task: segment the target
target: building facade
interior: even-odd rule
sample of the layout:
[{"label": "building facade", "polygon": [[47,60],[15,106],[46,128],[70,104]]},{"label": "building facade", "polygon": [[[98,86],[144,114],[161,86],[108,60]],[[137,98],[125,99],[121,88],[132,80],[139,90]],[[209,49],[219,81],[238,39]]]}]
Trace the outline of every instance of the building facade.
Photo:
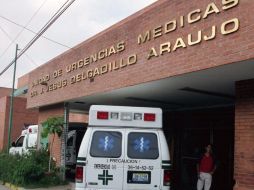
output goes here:
[{"label": "building facade", "polygon": [[[213,189],[253,190],[254,186],[254,128],[253,124],[254,90],[254,27],[253,17],[254,1],[248,0],[160,0],[153,4],[78,45],[36,69],[29,74],[27,108],[39,108],[39,123],[51,116],[61,116],[66,114],[66,110],[75,113],[87,113],[90,105],[95,104],[161,107],[164,112],[164,127],[171,149],[175,174],[175,180],[174,185],[176,189],[195,189],[195,154],[208,143],[213,143],[221,164],[214,176]],[[60,163],[61,151],[61,139],[54,149],[56,158]]]},{"label": "building facade", "polygon": [[[27,99],[24,97],[14,97],[13,104],[13,125],[10,138],[11,138],[11,142],[15,141],[21,134],[21,132],[24,128],[26,125],[33,124],[37,124],[38,120],[38,110],[36,109],[26,109],[27,103]],[[0,88],[0,151],[2,151],[6,149],[8,144],[8,134],[9,124],[10,104],[11,99],[10,97],[12,90],[13,89],[5,88]]]}]

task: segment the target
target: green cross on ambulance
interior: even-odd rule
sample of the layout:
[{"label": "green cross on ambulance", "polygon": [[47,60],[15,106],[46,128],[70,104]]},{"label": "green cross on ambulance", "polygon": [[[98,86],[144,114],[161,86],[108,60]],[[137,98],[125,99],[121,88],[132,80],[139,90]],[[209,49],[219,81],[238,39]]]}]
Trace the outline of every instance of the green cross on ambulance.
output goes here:
[{"label": "green cross on ambulance", "polygon": [[169,190],[171,179],[171,165],[167,142],[164,134],[162,130],[162,110],[158,108],[132,107],[120,106],[110,106],[94,105],[90,107],[89,116],[89,123],[88,128],[83,138],[78,155],[76,170],[76,190],[153,190]]}]

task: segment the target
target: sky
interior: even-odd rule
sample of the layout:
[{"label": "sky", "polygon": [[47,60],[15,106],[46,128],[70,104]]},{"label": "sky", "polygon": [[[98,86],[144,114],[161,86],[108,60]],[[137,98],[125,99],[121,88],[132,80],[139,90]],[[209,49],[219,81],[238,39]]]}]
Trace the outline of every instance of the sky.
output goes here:
[{"label": "sky", "polygon": [[[76,0],[63,14],[43,35],[44,36],[64,45],[64,46],[57,44],[43,38],[41,38],[35,42],[29,50],[18,59],[15,86],[17,86],[17,79],[60,54],[68,50],[68,47],[72,47],[82,42],[132,14],[156,1],[154,0]],[[24,48],[27,44],[35,35],[29,31],[25,30],[21,27],[9,22],[11,21],[23,26],[33,31],[38,32],[49,20],[54,14],[67,0],[0,0],[0,72],[14,59],[16,43],[20,49]],[[13,65],[4,74],[0,76],[0,87],[12,87],[13,73]]]}]

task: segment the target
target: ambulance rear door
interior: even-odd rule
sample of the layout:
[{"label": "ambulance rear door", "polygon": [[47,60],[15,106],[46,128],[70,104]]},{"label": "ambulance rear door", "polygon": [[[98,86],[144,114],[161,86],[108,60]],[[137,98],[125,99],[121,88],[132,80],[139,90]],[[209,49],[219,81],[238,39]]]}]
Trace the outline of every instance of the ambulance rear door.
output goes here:
[{"label": "ambulance rear door", "polygon": [[161,158],[159,142],[158,136],[158,132],[156,129],[146,130],[130,129],[126,129],[125,141],[127,144],[127,148],[125,149],[126,161],[124,165],[124,189],[127,190],[134,190],[132,189],[139,190],[151,190],[151,189],[155,190],[160,189],[161,183],[160,185],[161,179]]},{"label": "ambulance rear door", "polygon": [[124,158],[123,154],[124,150],[124,144],[123,140],[124,136],[124,132],[125,130],[107,127],[107,129],[96,127],[92,129],[92,138],[90,142],[87,158],[86,169],[85,173],[86,187],[89,189],[109,189],[114,190],[123,188],[123,168]]}]

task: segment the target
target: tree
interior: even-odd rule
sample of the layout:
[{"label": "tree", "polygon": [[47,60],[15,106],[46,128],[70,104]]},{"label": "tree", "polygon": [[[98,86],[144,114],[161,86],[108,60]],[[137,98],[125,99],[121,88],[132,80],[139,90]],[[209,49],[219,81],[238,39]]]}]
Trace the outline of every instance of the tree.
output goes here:
[{"label": "tree", "polygon": [[51,170],[52,151],[53,146],[56,133],[57,134],[59,138],[62,135],[64,122],[64,118],[62,117],[51,117],[42,123],[43,129],[41,133],[41,137],[44,138],[48,137],[49,135],[53,135],[53,138],[51,143],[49,143],[49,154],[50,152],[49,161],[49,165],[48,172],[52,171]]}]

